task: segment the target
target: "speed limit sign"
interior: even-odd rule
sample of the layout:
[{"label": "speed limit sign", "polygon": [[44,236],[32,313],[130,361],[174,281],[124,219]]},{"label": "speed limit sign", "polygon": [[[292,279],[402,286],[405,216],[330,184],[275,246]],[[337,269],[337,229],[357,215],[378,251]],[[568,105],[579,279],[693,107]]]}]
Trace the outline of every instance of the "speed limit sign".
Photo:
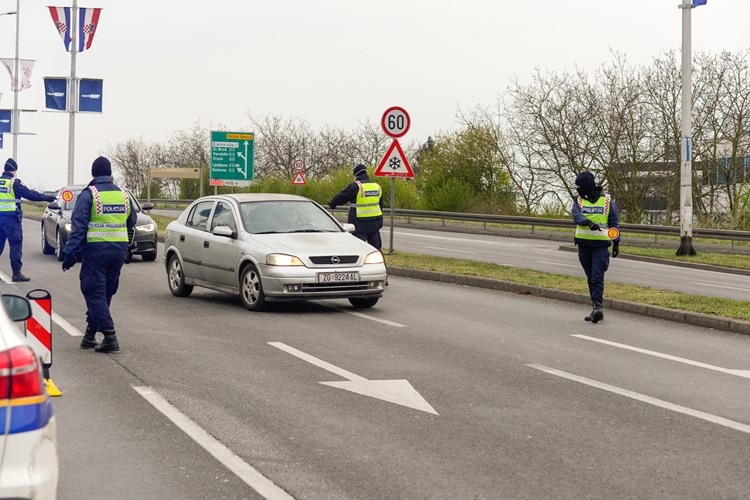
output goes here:
[{"label": "speed limit sign", "polygon": [[410,125],[410,118],[407,112],[403,108],[396,106],[387,109],[383,115],[381,122],[382,127],[387,136],[394,138],[399,138],[403,136],[408,132]]},{"label": "speed limit sign", "polygon": [[293,163],[293,166],[295,170],[300,171],[304,170],[305,166],[304,160],[300,159],[296,159]]}]

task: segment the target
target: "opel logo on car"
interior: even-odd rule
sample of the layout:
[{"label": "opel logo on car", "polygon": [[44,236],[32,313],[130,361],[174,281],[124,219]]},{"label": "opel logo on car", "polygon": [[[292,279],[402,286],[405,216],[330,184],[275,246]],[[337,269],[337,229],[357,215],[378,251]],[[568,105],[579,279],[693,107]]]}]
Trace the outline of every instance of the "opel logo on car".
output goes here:
[{"label": "opel logo on car", "polygon": [[340,258],[337,256],[332,256],[331,259],[332,264],[339,264],[340,262]]}]

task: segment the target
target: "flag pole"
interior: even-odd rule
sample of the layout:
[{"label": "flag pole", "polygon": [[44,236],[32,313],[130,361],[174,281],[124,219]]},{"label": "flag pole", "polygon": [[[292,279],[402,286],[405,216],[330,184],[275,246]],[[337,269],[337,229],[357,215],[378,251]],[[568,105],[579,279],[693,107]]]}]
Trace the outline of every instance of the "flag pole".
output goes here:
[{"label": "flag pole", "polygon": [[71,12],[71,51],[71,70],[68,88],[69,133],[68,152],[68,164],[67,181],[68,185],[74,184],[74,167],[75,145],[75,115],[77,108],[77,95],[78,89],[76,77],[76,62],[78,26],[78,13],[77,0],[73,0]]},{"label": "flag pole", "polygon": [[680,7],[682,11],[682,103],[681,128],[681,157],[680,188],[680,245],[675,255],[697,255],[692,243],[692,220],[693,216],[692,193],[692,123],[691,117],[692,111],[692,71],[691,36],[691,20],[692,0],[684,0]]},{"label": "flag pole", "polygon": [[17,155],[17,141],[19,129],[19,110],[18,105],[19,83],[19,78],[20,64],[19,57],[20,25],[20,0],[17,0],[16,11],[16,22],[14,72],[14,104],[12,114],[12,137],[13,135],[12,154],[14,159],[18,160]]}]

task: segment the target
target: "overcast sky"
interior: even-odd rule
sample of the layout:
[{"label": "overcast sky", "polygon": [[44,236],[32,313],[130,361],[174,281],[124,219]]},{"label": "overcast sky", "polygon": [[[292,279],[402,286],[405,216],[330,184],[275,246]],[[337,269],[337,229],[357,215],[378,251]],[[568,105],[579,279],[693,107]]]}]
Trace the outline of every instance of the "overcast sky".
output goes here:
[{"label": "overcast sky", "polygon": [[[77,77],[104,79],[103,114],[76,115],[75,182],[88,182],[92,160],[111,145],[134,138],[160,142],[168,139],[174,131],[190,129],[196,122],[207,129],[223,126],[235,131],[253,131],[247,115],[262,116],[270,113],[307,120],[315,130],[327,125],[351,130],[367,120],[378,125],[385,109],[401,105],[411,116],[411,128],[403,141],[424,140],[431,134],[454,131],[456,110],[496,104],[513,78],[528,82],[536,67],[560,72],[581,67],[591,74],[603,63],[613,61],[612,52],[624,53],[631,64],[646,64],[667,49],[680,50],[682,36],[680,0],[215,0],[203,3],[168,0],[91,0],[78,6],[103,8],[93,47],[77,56]],[[55,190],[68,180],[68,114],[44,112],[44,76],[69,76],[71,59],[54,27],[47,6],[72,6],[72,1],[61,3],[21,0],[20,58],[36,60],[30,88],[19,93],[19,108],[40,110],[21,115],[21,131],[37,134],[18,138],[19,177],[30,187]],[[696,52],[744,51],[750,48],[750,0],[709,0],[707,5],[692,9],[692,48]],[[15,16],[0,16],[0,57],[15,57]],[[10,76],[0,66],[0,109],[13,107]],[[0,161],[12,155],[12,137],[6,133]],[[16,9],[16,0],[0,0],[0,13]]]}]

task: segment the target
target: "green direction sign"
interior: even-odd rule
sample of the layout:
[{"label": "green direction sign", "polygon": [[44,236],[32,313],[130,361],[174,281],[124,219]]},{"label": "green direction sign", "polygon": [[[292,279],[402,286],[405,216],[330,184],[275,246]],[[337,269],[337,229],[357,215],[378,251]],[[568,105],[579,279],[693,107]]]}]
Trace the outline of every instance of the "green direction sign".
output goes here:
[{"label": "green direction sign", "polygon": [[211,157],[210,184],[218,186],[248,186],[253,178],[253,133],[242,132],[211,131]]}]

